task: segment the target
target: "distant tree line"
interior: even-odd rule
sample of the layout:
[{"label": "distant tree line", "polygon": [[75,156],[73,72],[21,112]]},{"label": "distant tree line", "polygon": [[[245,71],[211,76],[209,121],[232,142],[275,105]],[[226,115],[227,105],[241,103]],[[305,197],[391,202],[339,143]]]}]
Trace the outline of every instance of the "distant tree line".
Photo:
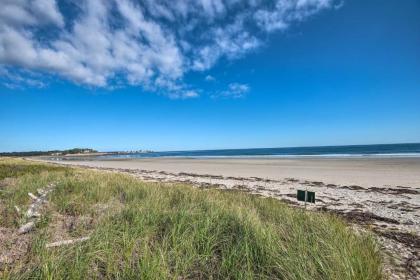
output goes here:
[{"label": "distant tree line", "polygon": [[18,157],[25,156],[33,156],[54,155],[65,155],[74,154],[89,153],[93,153],[97,152],[97,151],[93,149],[83,148],[72,148],[74,149],[62,150],[41,151],[16,152],[8,152],[0,153],[0,156],[14,156]]}]

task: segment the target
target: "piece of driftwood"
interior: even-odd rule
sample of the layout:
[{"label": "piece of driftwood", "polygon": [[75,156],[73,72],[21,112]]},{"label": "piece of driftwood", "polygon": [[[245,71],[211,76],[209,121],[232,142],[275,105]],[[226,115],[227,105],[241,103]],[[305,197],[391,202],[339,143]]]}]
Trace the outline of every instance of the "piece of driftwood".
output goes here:
[{"label": "piece of driftwood", "polygon": [[34,229],[35,225],[36,224],[32,221],[30,222],[29,222],[23,225],[18,229],[18,233],[20,234],[24,234],[29,232],[30,231]]},{"label": "piece of driftwood", "polygon": [[30,192],[27,194],[34,200],[38,200],[39,198]]},{"label": "piece of driftwood", "polygon": [[89,235],[88,237],[84,237],[76,239],[68,240],[59,241],[47,244],[46,243],[46,248],[57,247],[65,245],[69,245],[80,242],[86,241],[90,239]]},{"label": "piece of driftwood", "polygon": [[26,215],[25,213],[26,218],[38,218],[42,215],[36,211],[29,209],[26,213]]},{"label": "piece of driftwood", "polygon": [[32,203],[26,212],[25,216],[27,217],[25,218],[31,218],[38,217],[41,215],[38,212],[38,211],[40,204],[38,203],[34,203],[33,205]]},{"label": "piece of driftwood", "polygon": [[[30,205],[25,213],[25,217],[26,223],[19,228],[18,231],[19,234],[24,234],[34,229],[35,225],[35,221],[29,221],[28,223],[28,220],[33,218],[38,219],[41,215],[39,211],[42,205],[48,202],[47,199],[47,194],[53,190],[55,186],[55,184],[50,184],[44,189],[38,189],[37,192],[40,196],[37,196],[30,192],[28,194],[31,198],[33,201]],[[22,213],[21,212],[20,208],[17,206],[15,206],[15,209],[18,214]]]},{"label": "piece of driftwood", "polygon": [[37,193],[40,195],[46,194],[45,193],[46,191],[42,189],[37,189]]},{"label": "piece of driftwood", "polygon": [[48,203],[47,198],[47,194],[53,190],[54,185],[50,185],[45,189],[38,189],[37,191],[40,196],[38,197],[33,194],[29,192],[28,194],[34,201],[29,207],[27,211],[25,216],[28,218],[39,217],[40,215],[38,211],[42,204]]}]

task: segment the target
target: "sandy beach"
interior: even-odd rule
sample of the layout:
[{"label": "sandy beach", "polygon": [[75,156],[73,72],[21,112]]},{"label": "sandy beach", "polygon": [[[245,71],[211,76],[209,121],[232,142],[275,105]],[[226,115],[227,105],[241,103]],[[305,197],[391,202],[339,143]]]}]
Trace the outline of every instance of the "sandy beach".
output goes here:
[{"label": "sandy beach", "polygon": [[139,170],[154,170],[175,173],[186,172],[203,175],[212,175],[248,177],[255,177],[280,180],[287,178],[295,178],[300,180],[319,181],[327,183],[345,185],[359,185],[363,187],[393,187],[397,186],[420,187],[420,158],[302,158],[206,158],[202,159],[194,158],[146,158],[142,159],[83,160],[60,161],[66,164],[72,164],[103,168],[117,168]]},{"label": "sandy beach", "polygon": [[184,182],[201,187],[215,187],[223,189],[238,189],[265,196],[272,197],[296,204],[296,190],[301,189],[307,189],[316,193],[316,204],[309,206],[316,209],[322,208],[345,213],[351,211],[370,212],[382,218],[373,219],[383,227],[394,227],[398,223],[398,229],[420,233],[420,158],[289,158],[285,159],[275,158],[157,158],[131,159],[116,159],[100,160],[93,158],[87,158],[83,160],[72,158],[65,158],[58,161],[49,161],[61,164],[72,165],[129,173],[142,180],[162,182]]},{"label": "sandy beach", "polygon": [[401,158],[242,158],[160,158],[126,159],[64,158],[60,160],[43,157],[36,159],[55,163],[109,171],[126,173],[145,181],[172,183],[187,183],[200,188],[216,188],[228,190],[234,189],[266,197],[272,197],[286,202],[295,207],[303,207],[303,203],[295,201],[297,189],[307,189],[316,193],[316,203],[307,205],[307,209],[333,212],[343,217],[359,228],[369,228],[375,233],[389,256],[389,262],[397,263],[401,269],[402,275],[411,269],[415,275],[420,269],[418,252],[420,248],[420,158],[411,157]]}]

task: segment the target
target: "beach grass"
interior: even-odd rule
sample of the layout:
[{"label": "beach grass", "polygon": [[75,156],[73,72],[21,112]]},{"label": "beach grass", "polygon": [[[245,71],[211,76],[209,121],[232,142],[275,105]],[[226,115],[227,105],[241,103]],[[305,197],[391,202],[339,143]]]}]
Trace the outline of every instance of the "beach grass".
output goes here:
[{"label": "beach grass", "polygon": [[[182,185],[143,182],[131,176],[109,172],[62,167],[16,159],[0,159],[0,228],[17,230],[22,220],[13,207],[18,204],[24,211],[30,203],[28,194],[51,183],[55,184],[34,231],[13,238],[25,238],[29,248],[9,264],[0,266],[0,278],[7,279],[382,279],[380,254],[372,235],[354,231],[339,218],[325,213],[319,213],[293,208],[275,199],[260,197],[235,191],[204,190]],[[46,243],[90,236],[88,241],[46,249]],[[13,251],[16,244],[8,244],[6,240],[0,240],[3,247]]]}]

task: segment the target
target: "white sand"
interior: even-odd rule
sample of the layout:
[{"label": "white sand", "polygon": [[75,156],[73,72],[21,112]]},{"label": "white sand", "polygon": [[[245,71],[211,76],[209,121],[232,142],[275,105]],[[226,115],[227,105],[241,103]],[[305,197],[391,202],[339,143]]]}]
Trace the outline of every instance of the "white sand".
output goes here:
[{"label": "white sand", "polygon": [[345,185],[359,185],[365,187],[401,186],[420,187],[420,158],[340,158],[336,159],[326,158],[319,159],[315,158],[280,159],[264,158],[248,158],[234,159],[230,158],[208,159],[170,158],[156,158],[152,159],[138,159],[104,160],[63,161],[62,163],[69,164],[84,165],[92,167],[151,170],[164,171],[174,173],[185,172],[199,174],[206,174],[227,176],[256,177],[281,180],[287,178],[294,178],[302,180],[317,181],[334,184]]}]

